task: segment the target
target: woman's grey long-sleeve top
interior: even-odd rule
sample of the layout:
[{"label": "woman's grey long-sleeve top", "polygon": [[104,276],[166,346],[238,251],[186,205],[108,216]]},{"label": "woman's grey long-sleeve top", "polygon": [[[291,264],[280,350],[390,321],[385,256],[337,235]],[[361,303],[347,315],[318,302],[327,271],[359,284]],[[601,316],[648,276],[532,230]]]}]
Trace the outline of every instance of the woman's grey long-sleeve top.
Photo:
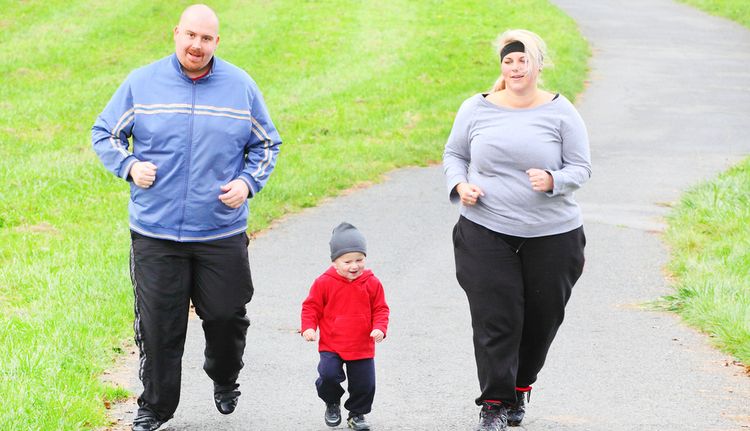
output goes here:
[{"label": "woman's grey long-sleeve top", "polygon": [[[499,106],[487,101],[484,94],[478,94],[466,100],[459,109],[443,155],[443,163],[450,199],[455,202],[459,199],[454,187],[464,181],[479,186],[484,193],[475,206],[461,206],[460,213],[466,218],[495,232],[522,237],[537,237],[567,232],[582,226],[581,211],[572,194],[590,178],[591,170],[589,143],[585,124],[574,106],[562,95],[547,103],[528,109],[512,109]],[[526,171],[531,168],[545,169],[553,176],[554,188],[549,192],[533,192]]]}]

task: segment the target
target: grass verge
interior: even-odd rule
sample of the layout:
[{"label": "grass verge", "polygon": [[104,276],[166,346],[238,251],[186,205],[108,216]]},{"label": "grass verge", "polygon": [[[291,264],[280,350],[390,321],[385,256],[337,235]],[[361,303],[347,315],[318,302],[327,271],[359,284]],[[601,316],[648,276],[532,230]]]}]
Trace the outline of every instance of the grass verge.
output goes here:
[{"label": "grass verge", "polygon": [[[105,404],[124,395],[123,390],[100,383],[99,377],[121,350],[122,341],[131,337],[132,297],[128,273],[127,185],[103,170],[90,147],[90,129],[95,117],[130,70],[172,53],[171,31],[185,2],[132,0],[115,6],[96,0],[0,1],[0,42],[9,49],[0,59],[4,79],[0,91],[0,265],[0,430],[71,430],[95,428],[106,423]],[[490,43],[499,32],[510,27],[530,28],[547,40],[556,67],[544,72],[547,86],[572,98],[582,90],[589,50],[571,19],[543,0],[448,0],[355,2],[332,0],[324,2],[219,0],[211,4],[222,18],[220,56],[247,70],[260,85],[285,144],[267,188],[251,202],[251,231],[262,229],[279,216],[305,208],[358,183],[377,181],[382,173],[398,167],[438,162],[455,112],[463,99],[492,85],[499,71]]]},{"label": "grass verge", "polygon": [[[670,215],[666,238],[672,249],[672,257],[668,267],[675,277],[675,293],[667,297],[667,307],[681,315],[689,323],[710,335],[717,346],[735,357],[750,370],[750,229],[750,194],[750,157],[743,162],[719,176],[716,180],[699,185],[685,194],[678,206]],[[679,0],[711,13],[734,20],[750,29],[750,2],[743,0]]]},{"label": "grass verge", "polygon": [[683,3],[688,4],[714,15],[724,17],[737,22],[747,27],[750,27],[750,3],[746,0],[677,0]]},{"label": "grass verge", "polygon": [[675,293],[667,298],[670,309],[677,312],[690,324],[708,333],[719,347],[731,354],[744,364],[750,365],[750,229],[750,159],[721,174],[716,180],[698,186],[686,193],[677,207],[668,217],[669,225],[666,237],[672,248],[672,257],[668,268],[675,276]]}]

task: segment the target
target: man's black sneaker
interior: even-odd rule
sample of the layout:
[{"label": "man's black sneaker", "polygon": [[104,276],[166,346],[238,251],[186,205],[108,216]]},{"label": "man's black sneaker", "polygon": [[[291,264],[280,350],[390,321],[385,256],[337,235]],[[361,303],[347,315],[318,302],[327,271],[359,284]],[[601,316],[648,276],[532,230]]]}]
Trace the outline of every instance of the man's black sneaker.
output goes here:
[{"label": "man's black sneaker", "polygon": [[509,406],[507,411],[508,425],[514,427],[520,425],[524,417],[525,413],[525,406],[528,399],[530,399],[530,391],[531,387],[528,387],[527,390],[522,391],[520,390],[516,390],[516,396],[517,400],[516,404]]},{"label": "man's black sneaker", "polygon": [[214,399],[217,410],[221,413],[225,415],[232,414],[235,410],[238,402],[238,398],[241,393],[237,390],[230,390],[228,391],[214,392]]},{"label": "man's black sneaker", "polygon": [[132,426],[132,431],[156,431],[167,421],[163,421],[150,414],[139,414],[134,420]]},{"label": "man's black sneaker", "polygon": [[342,418],[341,419],[340,403],[326,403],[326,408],[324,416],[325,421],[326,425],[330,427],[334,427],[338,426],[341,422]]},{"label": "man's black sneaker", "polygon": [[484,402],[480,414],[480,419],[479,423],[475,429],[475,431],[503,431],[507,430],[507,407],[500,403],[494,403]]},{"label": "man's black sneaker", "polygon": [[362,414],[351,414],[347,421],[348,427],[356,431],[369,431],[370,427]]}]

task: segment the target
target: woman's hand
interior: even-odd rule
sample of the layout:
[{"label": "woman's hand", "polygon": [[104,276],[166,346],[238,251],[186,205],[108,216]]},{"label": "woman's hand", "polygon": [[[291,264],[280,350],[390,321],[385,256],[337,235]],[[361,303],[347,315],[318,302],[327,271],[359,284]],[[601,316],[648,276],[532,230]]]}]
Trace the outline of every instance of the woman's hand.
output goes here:
[{"label": "woman's hand", "polygon": [[552,175],[548,171],[540,169],[533,168],[526,171],[531,185],[534,191],[543,192],[547,192],[552,190],[554,186],[554,181]]},{"label": "woman's hand", "polygon": [[476,204],[479,197],[484,196],[483,191],[477,186],[473,184],[467,183],[459,183],[455,188],[460,198],[461,204],[468,206],[472,206]]}]

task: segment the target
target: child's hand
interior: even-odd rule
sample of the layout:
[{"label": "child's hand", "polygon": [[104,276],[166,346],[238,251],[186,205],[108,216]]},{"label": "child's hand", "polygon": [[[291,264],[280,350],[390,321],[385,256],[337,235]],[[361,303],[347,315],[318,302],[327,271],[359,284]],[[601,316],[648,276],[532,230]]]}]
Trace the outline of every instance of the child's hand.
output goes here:
[{"label": "child's hand", "polygon": [[306,329],[302,334],[306,341],[315,341],[316,339],[316,332],[315,330],[310,328],[311,329]]},{"label": "child's hand", "polygon": [[370,334],[370,337],[374,339],[374,341],[379,343],[380,342],[384,339],[385,335],[382,331],[378,329],[374,329]]}]

